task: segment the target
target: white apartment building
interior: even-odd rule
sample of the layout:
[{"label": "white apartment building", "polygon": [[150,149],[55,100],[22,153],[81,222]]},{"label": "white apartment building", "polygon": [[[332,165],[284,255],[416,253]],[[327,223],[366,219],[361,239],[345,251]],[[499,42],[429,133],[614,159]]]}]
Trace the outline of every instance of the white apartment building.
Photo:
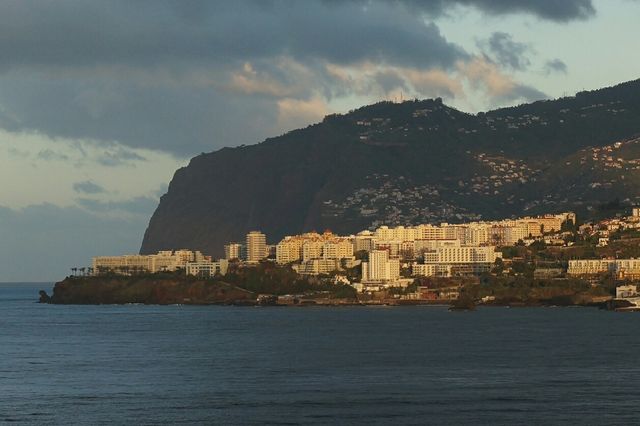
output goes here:
[{"label": "white apartment building", "polygon": [[242,244],[238,243],[229,243],[224,246],[225,258],[225,259],[229,260],[236,259],[242,259],[243,257],[243,248]]},{"label": "white apartment building", "polygon": [[431,276],[449,277],[453,275],[453,266],[446,264],[426,264],[412,263],[412,275],[416,276],[433,277]]},{"label": "white apartment building", "polygon": [[191,275],[205,277],[212,277],[218,274],[221,275],[226,275],[228,269],[229,261],[226,259],[221,259],[217,261],[207,261],[205,260],[197,262],[190,262],[186,263],[186,274]]},{"label": "white apartment building", "polygon": [[496,251],[494,246],[461,246],[459,240],[443,240],[439,242],[433,242],[433,247],[424,252],[424,264],[412,263],[412,274],[415,276],[438,276],[449,277],[455,274],[462,275],[475,275],[489,270],[493,264],[497,259],[502,257],[502,253]]},{"label": "white apartment building", "polygon": [[174,271],[178,269],[185,269],[187,262],[199,262],[207,259],[201,252],[182,249],[174,251],[160,251],[156,254],[150,255],[133,255],[111,256],[100,256],[92,258],[92,266],[95,275],[110,272],[114,272],[124,274],[132,274],[142,272],[148,272],[153,273],[163,271]]},{"label": "white apartment building", "polygon": [[461,240],[424,240],[420,239],[413,242],[415,255],[420,256],[424,255],[424,253],[436,250],[443,247],[461,247]]},{"label": "white apartment building", "polygon": [[568,275],[573,276],[582,276],[595,275],[605,273],[609,273],[614,274],[622,278],[636,279],[640,279],[640,259],[605,259],[583,260],[570,260],[568,263]]},{"label": "white apartment building", "polygon": [[426,252],[424,254],[425,263],[452,264],[487,263],[492,264],[499,258],[502,258],[502,253],[495,250],[495,246],[463,246],[452,244],[441,246],[432,251]]},{"label": "white apartment building", "polygon": [[385,282],[398,280],[400,276],[400,266],[399,259],[395,258],[390,259],[388,251],[384,250],[375,250],[370,252],[368,262],[362,262],[362,282]]},{"label": "white apartment building", "polygon": [[266,258],[268,255],[266,240],[266,235],[259,231],[252,231],[247,234],[246,239],[246,261],[249,263],[257,263]]}]

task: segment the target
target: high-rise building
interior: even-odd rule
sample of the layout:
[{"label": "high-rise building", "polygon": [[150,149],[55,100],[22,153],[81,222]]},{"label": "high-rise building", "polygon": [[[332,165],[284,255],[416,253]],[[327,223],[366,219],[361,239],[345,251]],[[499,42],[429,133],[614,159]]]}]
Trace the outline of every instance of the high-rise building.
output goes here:
[{"label": "high-rise building", "polygon": [[369,261],[362,263],[362,282],[384,282],[397,280],[400,276],[400,268],[399,259],[395,258],[391,259],[389,257],[389,252],[386,250],[374,250],[369,253]]},{"label": "high-rise building", "polygon": [[268,253],[267,251],[266,238],[265,234],[259,231],[252,231],[247,234],[246,239],[246,261],[250,263],[257,263],[267,257]]},{"label": "high-rise building", "polygon": [[242,244],[238,243],[229,243],[224,246],[225,255],[225,259],[229,260],[234,259],[242,259],[242,248],[243,248]]}]

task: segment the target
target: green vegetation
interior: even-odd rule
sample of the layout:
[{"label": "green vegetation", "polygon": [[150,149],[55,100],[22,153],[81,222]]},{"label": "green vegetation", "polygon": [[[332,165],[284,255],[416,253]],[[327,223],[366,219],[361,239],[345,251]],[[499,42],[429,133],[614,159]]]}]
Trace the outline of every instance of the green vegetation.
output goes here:
[{"label": "green vegetation", "polygon": [[220,279],[227,283],[237,286],[257,294],[261,293],[278,295],[311,293],[316,292],[327,292],[331,298],[355,298],[355,288],[342,284],[334,284],[330,278],[311,277],[301,276],[288,266],[280,266],[272,262],[262,262],[254,267],[231,268],[225,276]]},{"label": "green vegetation", "polygon": [[474,300],[479,300],[485,297],[494,297],[497,304],[519,303],[526,304],[545,304],[568,305],[578,303],[583,300],[587,303],[594,297],[611,296],[611,289],[604,286],[598,286],[594,287],[586,281],[575,279],[535,279],[525,276],[514,276],[496,277],[488,274],[480,278],[480,285],[468,285],[463,287],[461,294]]}]

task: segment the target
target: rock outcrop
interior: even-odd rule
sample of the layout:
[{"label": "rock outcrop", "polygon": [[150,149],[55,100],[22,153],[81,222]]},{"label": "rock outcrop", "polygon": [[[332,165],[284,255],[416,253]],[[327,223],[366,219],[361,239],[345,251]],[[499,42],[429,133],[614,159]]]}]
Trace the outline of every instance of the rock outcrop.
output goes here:
[{"label": "rock outcrop", "polygon": [[52,297],[47,301],[41,295],[40,302],[59,304],[126,304],[130,303],[151,304],[183,304],[196,305],[219,304],[244,304],[254,302],[256,297],[253,293],[225,283],[199,280],[189,277],[171,277],[167,278],[149,277],[129,277],[113,276],[111,277],[69,277],[55,284]]}]

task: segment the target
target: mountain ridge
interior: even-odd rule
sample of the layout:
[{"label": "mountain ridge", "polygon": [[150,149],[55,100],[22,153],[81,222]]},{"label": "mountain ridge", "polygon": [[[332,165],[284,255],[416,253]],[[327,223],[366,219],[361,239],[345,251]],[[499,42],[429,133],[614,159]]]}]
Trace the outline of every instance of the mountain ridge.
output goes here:
[{"label": "mountain ridge", "polygon": [[[220,256],[224,242],[242,240],[249,230],[260,229],[267,233],[270,242],[276,242],[285,235],[328,228],[341,233],[350,233],[378,225],[473,220],[568,209],[587,213],[590,206],[617,198],[635,203],[640,185],[640,170],[633,161],[640,156],[638,135],[640,131],[640,79],[607,88],[581,92],[574,96],[483,112],[473,115],[446,106],[438,99],[406,101],[402,103],[380,102],[353,110],[345,114],[330,114],[320,122],[253,145],[222,149],[194,157],[187,166],[177,171],[151,219],[142,244],[141,253],[180,247],[198,249]],[[586,160],[588,149],[610,147],[612,155],[593,154]]]}]

